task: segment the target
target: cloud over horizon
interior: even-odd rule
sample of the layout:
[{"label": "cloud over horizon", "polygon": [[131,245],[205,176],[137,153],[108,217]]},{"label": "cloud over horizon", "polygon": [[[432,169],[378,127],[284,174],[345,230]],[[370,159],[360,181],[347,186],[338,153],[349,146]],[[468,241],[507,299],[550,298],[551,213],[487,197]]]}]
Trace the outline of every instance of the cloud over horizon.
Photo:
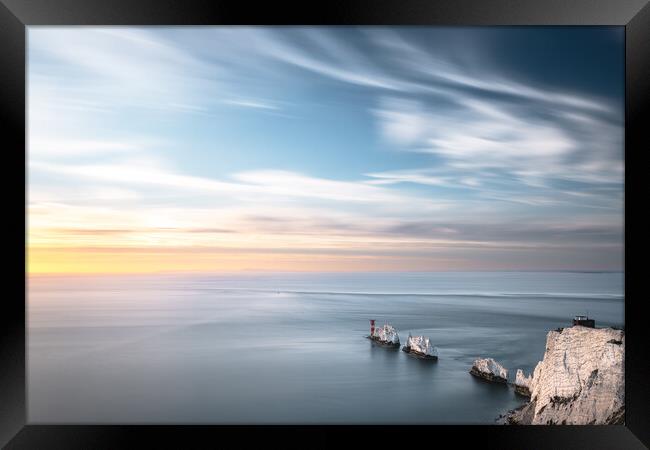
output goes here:
[{"label": "cloud over horizon", "polygon": [[[622,269],[624,184],[622,33],[615,28],[547,30],[414,27],[211,27],[189,28],[33,27],[29,29],[28,118],[28,242],[30,247],[78,252],[79,248],[130,248],[145,254],[161,247],[185,255],[203,249],[215,255],[194,268],[222,270],[273,266],[272,254],[294,255],[281,268],[330,270],[340,264],[341,270],[540,269]],[[29,270],[48,272],[57,264],[54,250],[48,250],[47,262]],[[190,257],[177,258],[179,269],[193,269]],[[327,255],[327,264],[317,257],[309,261],[308,255]]]}]

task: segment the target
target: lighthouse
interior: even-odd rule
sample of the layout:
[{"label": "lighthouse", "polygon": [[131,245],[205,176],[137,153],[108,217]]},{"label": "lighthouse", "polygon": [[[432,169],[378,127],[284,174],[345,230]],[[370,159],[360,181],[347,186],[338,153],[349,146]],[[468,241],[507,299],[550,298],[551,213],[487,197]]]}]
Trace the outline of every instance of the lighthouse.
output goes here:
[{"label": "lighthouse", "polygon": [[375,319],[370,319],[370,335],[371,337],[374,336],[375,324]]}]

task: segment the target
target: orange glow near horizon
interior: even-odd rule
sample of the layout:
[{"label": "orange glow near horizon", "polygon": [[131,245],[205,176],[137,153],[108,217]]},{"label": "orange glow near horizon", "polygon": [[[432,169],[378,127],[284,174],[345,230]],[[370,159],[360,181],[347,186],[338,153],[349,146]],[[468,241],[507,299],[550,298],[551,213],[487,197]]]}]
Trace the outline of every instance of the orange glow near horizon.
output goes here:
[{"label": "orange glow near horizon", "polygon": [[[396,257],[380,258],[358,255],[313,254],[287,253],[274,254],[264,253],[257,253],[198,252],[191,249],[171,249],[167,250],[136,248],[127,250],[121,249],[30,247],[27,253],[27,270],[30,275],[51,274],[112,274],[174,272],[288,271],[302,272],[331,271],[379,271],[383,270],[398,271],[421,270],[425,261],[421,258],[413,257]],[[442,270],[451,268],[450,261],[440,261],[440,265],[433,265],[430,260],[424,267],[428,270]]]}]

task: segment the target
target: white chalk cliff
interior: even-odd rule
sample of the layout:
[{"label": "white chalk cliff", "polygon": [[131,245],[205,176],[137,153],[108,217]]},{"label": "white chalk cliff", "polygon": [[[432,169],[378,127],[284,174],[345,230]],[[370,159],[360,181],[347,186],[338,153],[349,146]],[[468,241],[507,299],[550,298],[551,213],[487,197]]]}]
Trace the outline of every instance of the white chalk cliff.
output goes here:
[{"label": "white chalk cliff", "polygon": [[530,424],[604,424],[623,423],[624,411],[624,362],[625,340],[624,331],[610,328],[597,329],[580,326],[575,326],[559,331],[550,331],[547,336],[546,349],[543,360],[537,364],[529,388],[531,392],[531,401],[523,408],[510,416],[509,423]]}]

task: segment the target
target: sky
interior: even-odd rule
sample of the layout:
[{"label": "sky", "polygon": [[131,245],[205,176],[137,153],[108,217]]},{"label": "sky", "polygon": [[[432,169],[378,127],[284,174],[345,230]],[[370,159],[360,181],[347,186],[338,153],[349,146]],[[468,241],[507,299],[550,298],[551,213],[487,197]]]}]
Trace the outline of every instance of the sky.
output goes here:
[{"label": "sky", "polygon": [[595,270],[623,270],[624,137],[624,27],[29,27],[28,34],[27,268],[30,274],[261,271]]}]

